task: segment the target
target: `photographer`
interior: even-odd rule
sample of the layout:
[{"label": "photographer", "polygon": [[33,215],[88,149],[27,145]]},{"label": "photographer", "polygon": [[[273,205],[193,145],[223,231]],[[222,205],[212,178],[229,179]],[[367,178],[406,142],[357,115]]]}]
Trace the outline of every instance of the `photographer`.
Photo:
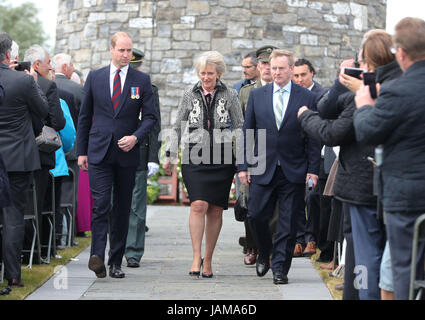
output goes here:
[{"label": "photographer", "polygon": [[12,40],[7,33],[0,33],[0,80],[7,94],[0,107],[0,153],[2,154],[10,185],[12,205],[3,209],[2,215],[3,231],[3,256],[5,267],[5,277],[8,281],[8,285],[22,287],[21,276],[21,254],[24,235],[24,218],[25,208],[28,200],[26,196],[32,180],[32,173],[40,168],[40,160],[31,121],[30,112],[35,114],[43,120],[48,114],[47,101],[34,80],[38,77],[32,70],[31,76],[23,72],[17,72],[9,68],[11,61],[11,52]]},{"label": "photographer", "polygon": [[[409,299],[409,289],[411,266],[413,227],[416,220],[425,211],[425,200],[424,196],[425,188],[425,105],[424,100],[425,84],[423,80],[425,76],[425,21],[418,18],[405,18],[398,23],[395,28],[394,43],[394,50],[397,61],[404,74],[396,81],[387,86],[381,86],[378,100],[371,98],[368,87],[362,87],[357,94],[356,99],[357,110],[354,116],[354,124],[358,141],[376,145],[383,145],[383,159],[377,163],[380,167],[382,186],[381,194],[391,255],[395,299]],[[424,247],[422,242],[418,251],[417,279],[424,279]]]},{"label": "photographer", "polygon": [[[363,300],[380,299],[379,278],[380,265],[386,238],[383,223],[377,216],[376,204],[377,200],[373,192],[373,165],[368,161],[368,157],[374,157],[374,146],[361,144],[356,141],[353,123],[353,117],[355,110],[354,94],[361,81],[357,79],[351,79],[341,75],[338,80],[351,91],[339,96],[337,100],[337,109],[342,110],[338,118],[332,122],[320,119],[319,115],[307,110],[300,110],[299,117],[303,129],[311,136],[318,136],[323,143],[329,146],[340,145],[341,149],[339,156],[339,166],[335,182],[334,192],[336,198],[348,206],[350,215],[352,230],[355,261],[357,268],[367,267],[367,277],[359,289],[359,298]],[[362,68],[370,72],[377,71],[378,77],[377,82],[383,82],[396,78],[400,75],[401,71],[394,62],[394,56],[391,52],[392,41],[391,36],[382,30],[370,30],[364,37],[359,61]]]}]

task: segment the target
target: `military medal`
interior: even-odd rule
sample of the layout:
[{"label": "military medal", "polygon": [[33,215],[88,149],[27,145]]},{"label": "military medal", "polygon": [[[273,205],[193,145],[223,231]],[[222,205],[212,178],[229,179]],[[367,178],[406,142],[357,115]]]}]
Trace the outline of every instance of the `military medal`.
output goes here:
[{"label": "military medal", "polygon": [[138,99],[140,99],[140,89],[141,88],[137,87],[135,89],[135,94],[136,94],[135,98]]},{"label": "military medal", "polygon": [[136,88],[132,87],[131,90],[131,99],[134,99],[132,100],[136,99]]}]

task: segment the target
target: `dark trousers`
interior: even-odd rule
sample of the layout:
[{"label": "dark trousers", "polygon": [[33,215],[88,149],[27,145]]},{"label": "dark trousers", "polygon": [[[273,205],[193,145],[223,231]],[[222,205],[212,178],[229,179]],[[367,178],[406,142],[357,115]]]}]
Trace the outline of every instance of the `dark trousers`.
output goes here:
[{"label": "dark trousers", "polygon": [[330,222],[332,206],[332,197],[324,196],[323,194],[326,183],[326,179],[319,179],[320,199],[319,197],[320,205],[319,230],[318,231],[317,243],[318,247],[321,251],[320,256],[324,261],[326,260],[331,261],[333,257],[333,253],[334,243],[328,240],[328,233]]},{"label": "dark trousers", "polygon": [[[55,235],[53,239],[56,239],[56,244],[60,245],[59,240],[60,236],[57,235],[62,233],[63,221],[63,213],[60,207],[61,203],[62,187],[63,177],[56,177],[54,183],[55,193],[54,191],[55,197]],[[46,198],[44,206],[44,210],[52,210],[52,186],[51,182],[47,186],[46,194],[49,195]],[[55,252],[52,252],[52,256],[56,254]],[[54,249],[57,246],[53,246]]]},{"label": "dark trousers", "polygon": [[143,170],[144,171],[137,171],[136,173],[135,186],[133,190],[132,202],[131,207],[129,221],[129,225],[126,243],[125,258],[126,256],[127,262],[130,258],[134,258],[139,262],[143,256],[145,247],[145,229],[146,223],[147,201],[147,171]]},{"label": "dark trousers", "polygon": [[384,225],[382,221],[378,219],[376,207],[360,206],[349,204],[352,229],[353,241],[355,256],[357,279],[356,283],[358,284],[360,300],[380,300],[381,296],[379,287],[380,269],[382,257],[386,241],[386,237]]},{"label": "dark trousers", "polygon": [[[250,187],[250,196],[248,206],[248,217],[259,248],[259,259],[263,261],[268,261],[271,252],[273,252],[272,259],[272,266],[273,272],[281,272],[285,275],[288,274],[292,260],[293,252],[295,245],[298,219],[302,218],[301,212],[304,205],[304,184],[295,184],[288,181],[282,171],[280,167],[277,167],[270,185],[260,185],[252,183]],[[279,201],[279,211],[276,231],[273,241],[270,230],[269,223],[275,209],[276,201]]]},{"label": "dark trousers", "polygon": [[[43,247],[41,255],[44,256],[47,254],[47,248],[49,237],[49,230],[50,226],[48,222],[48,218],[41,215],[41,214],[46,208],[46,200],[50,202],[52,197],[51,188],[49,193],[47,192],[48,186],[51,182],[51,179],[49,171],[49,167],[43,165],[42,168],[34,172],[34,177],[36,188],[37,204],[38,224],[40,239],[40,243]],[[29,238],[27,237],[26,242],[29,246],[30,240],[32,237],[32,227],[28,224],[26,228]],[[39,263],[38,260],[34,262]],[[54,254],[53,250],[51,254]]]},{"label": "dark trousers", "polygon": [[[394,213],[385,213],[386,230],[389,242],[392,268],[394,281],[394,292],[396,300],[405,300],[409,299],[409,292],[411,272],[412,244],[413,238],[414,224],[416,220],[423,212],[415,213],[404,212],[398,213]],[[424,278],[424,264],[425,244],[420,241],[418,248],[416,279],[423,280]]]},{"label": "dark trousers", "polygon": [[354,272],[355,264],[355,260],[353,240],[350,213],[349,207],[346,203],[342,202],[343,222],[343,234],[347,244],[346,247],[345,262],[344,279],[343,300],[359,300],[359,293],[357,289],[354,285],[355,281],[355,276]]},{"label": "dark trousers", "polygon": [[89,180],[91,192],[94,202],[91,225],[92,235],[91,255],[98,255],[103,261],[105,258],[105,253],[109,223],[108,222],[108,214],[110,211],[111,203],[112,185],[113,187],[113,204],[110,216],[110,223],[111,227],[110,234],[110,248],[108,265],[121,265],[125,250],[129,224],[129,217],[135,180],[136,167],[121,167],[115,163],[107,162],[99,164],[89,164]]},{"label": "dark trousers", "polygon": [[8,175],[11,193],[12,202],[12,206],[3,209],[2,219],[3,227],[3,233],[2,250],[5,269],[5,277],[7,280],[16,279],[21,280],[21,257],[23,245],[25,227],[24,222],[25,209],[27,205],[28,197],[27,197],[32,178],[32,172],[9,172]]}]

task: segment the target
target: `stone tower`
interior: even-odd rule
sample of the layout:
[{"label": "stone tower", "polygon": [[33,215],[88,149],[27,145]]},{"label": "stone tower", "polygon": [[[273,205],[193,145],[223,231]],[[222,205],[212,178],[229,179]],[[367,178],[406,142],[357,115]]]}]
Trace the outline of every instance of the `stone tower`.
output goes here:
[{"label": "stone tower", "polygon": [[72,55],[77,68],[87,75],[90,70],[105,66],[110,63],[109,45],[111,36],[118,31],[125,31],[132,36],[135,47],[144,51],[146,55],[143,70],[152,75],[152,80],[159,88],[163,128],[172,124],[183,91],[195,83],[198,79],[192,68],[194,57],[202,51],[217,50],[224,55],[228,70],[223,79],[230,86],[242,78],[241,60],[245,54],[267,44],[293,51],[297,57],[303,57],[309,59],[315,67],[317,72],[315,79],[324,86],[330,86],[335,77],[337,68],[342,59],[353,57],[360,44],[363,34],[368,30],[375,28],[385,29],[386,13],[386,0],[191,0],[154,0],[146,1],[124,0],[60,0],[57,30],[56,53],[67,52]]}]

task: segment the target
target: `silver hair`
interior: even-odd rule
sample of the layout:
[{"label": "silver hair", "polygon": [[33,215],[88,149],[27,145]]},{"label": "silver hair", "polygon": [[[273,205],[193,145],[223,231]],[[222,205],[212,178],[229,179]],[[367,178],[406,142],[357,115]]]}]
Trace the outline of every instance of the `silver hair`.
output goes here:
[{"label": "silver hair", "polygon": [[194,66],[198,74],[203,69],[209,64],[214,65],[218,74],[218,78],[221,79],[221,77],[226,71],[226,65],[224,61],[223,57],[220,52],[214,51],[209,51],[203,53],[195,59]]},{"label": "silver hair", "polygon": [[14,41],[12,41],[11,56],[12,59],[18,59],[19,57],[19,45]]},{"label": "silver hair", "polygon": [[52,69],[53,67],[56,71],[60,71],[62,69],[63,65],[69,66],[71,63],[72,59],[70,55],[64,53],[60,53],[56,55],[55,55],[52,60]]},{"label": "silver hair", "polygon": [[38,60],[43,63],[44,63],[46,59],[47,51],[42,47],[38,45],[33,45],[25,52],[24,61],[27,61],[31,63],[32,66],[37,60]]}]

